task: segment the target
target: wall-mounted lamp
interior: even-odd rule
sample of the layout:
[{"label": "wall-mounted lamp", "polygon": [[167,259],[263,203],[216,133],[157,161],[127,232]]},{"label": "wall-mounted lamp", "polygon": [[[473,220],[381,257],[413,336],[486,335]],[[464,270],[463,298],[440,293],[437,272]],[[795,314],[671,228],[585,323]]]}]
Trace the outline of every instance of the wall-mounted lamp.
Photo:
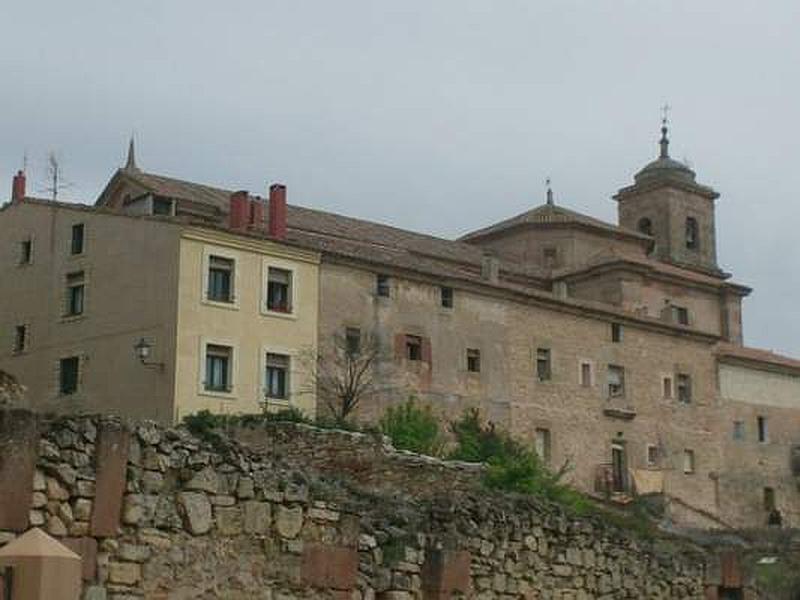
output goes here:
[{"label": "wall-mounted lamp", "polygon": [[143,366],[157,368],[164,370],[165,366],[163,362],[156,362],[148,361],[152,351],[153,345],[144,338],[140,338],[140,340],[135,344],[134,349],[137,357]]}]

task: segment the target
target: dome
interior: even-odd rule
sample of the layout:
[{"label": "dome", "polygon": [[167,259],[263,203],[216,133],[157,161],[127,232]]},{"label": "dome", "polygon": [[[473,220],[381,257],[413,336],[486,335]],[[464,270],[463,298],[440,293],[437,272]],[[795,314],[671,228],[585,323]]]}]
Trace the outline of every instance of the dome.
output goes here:
[{"label": "dome", "polygon": [[659,143],[660,147],[660,154],[659,158],[649,163],[635,175],[635,180],[636,184],[652,180],[668,178],[674,180],[679,180],[688,183],[695,183],[695,172],[685,164],[671,158],[668,153],[669,139],[668,141],[666,122],[664,122],[661,130],[662,136]]}]

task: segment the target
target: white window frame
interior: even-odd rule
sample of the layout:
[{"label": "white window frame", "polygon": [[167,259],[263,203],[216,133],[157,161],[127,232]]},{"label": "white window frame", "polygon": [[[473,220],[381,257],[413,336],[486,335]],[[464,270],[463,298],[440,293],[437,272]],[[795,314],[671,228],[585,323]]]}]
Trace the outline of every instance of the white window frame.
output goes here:
[{"label": "white window frame", "polygon": [[[237,343],[229,339],[201,336],[199,342],[198,394],[204,396],[209,396],[233,400],[238,398],[238,375],[239,347]],[[229,369],[230,388],[229,392],[206,389],[205,385],[206,377],[206,351],[208,345],[215,345],[231,348],[231,353]]]},{"label": "white window frame", "polygon": [[[645,462],[647,467],[657,467],[659,462],[659,448],[657,444],[647,444],[646,447]],[[651,450],[655,450],[655,460],[651,460],[650,454]]]},{"label": "white window frame", "polygon": [[[274,406],[289,407],[296,403],[294,401],[298,394],[296,365],[298,361],[298,351],[293,349],[271,345],[262,345],[260,349],[258,382],[259,398],[259,402]],[[266,392],[266,376],[267,354],[272,354],[289,356],[288,381],[287,399],[267,397]]]},{"label": "white window frame", "polygon": [[[61,305],[62,309],[61,314],[60,321],[65,322],[78,321],[87,318],[89,307],[89,289],[91,281],[91,275],[89,269],[85,267],[69,269],[62,276],[62,294]],[[74,274],[83,273],[83,283],[82,312],[78,314],[69,314],[68,312],[70,297],[70,288],[74,286],[68,286],[68,276]],[[76,257],[83,255],[75,255]]]},{"label": "white window frame", "polygon": [[[203,252],[201,282],[200,298],[202,303],[211,306],[233,310],[239,310],[240,306],[241,275],[240,274],[242,261],[240,252],[219,246],[208,245],[203,247]],[[232,298],[232,302],[224,302],[212,300],[208,298],[208,292],[210,260],[212,256],[227,259],[233,261]]]},{"label": "white window frame", "polygon": [[[587,389],[594,388],[596,380],[595,375],[595,370],[594,361],[586,359],[579,359],[578,364],[578,382],[579,386]],[[584,365],[588,365],[589,369],[589,386],[584,386],[583,381],[583,369]]]},{"label": "white window frame", "polygon": [[[262,259],[262,273],[261,290],[259,302],[259,310],[261,315],[272,317],[295,320],[298,318],[299,308],[298,300],[299,296],[298,291],[298,270],[296,264],[290,261],[270,256]],[[290,273],[290,312],[272,311],[267,308],[269,272],[270,267],[287,271]]]}]

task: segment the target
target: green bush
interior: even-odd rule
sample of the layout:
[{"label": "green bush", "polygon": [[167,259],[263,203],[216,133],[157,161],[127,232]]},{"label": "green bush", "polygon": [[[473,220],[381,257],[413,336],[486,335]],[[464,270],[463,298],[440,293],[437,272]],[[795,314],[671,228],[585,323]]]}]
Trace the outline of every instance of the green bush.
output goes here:
[{"label": "green bush", "polygon": [[264,412],[264,420],[271,422],[291,422],[296,423],[311,424],[312,422],[304,413],[295,407],[289,407],[273,412]]},{"label": "green bush", "polygon": [[431,456],[438,456],[442,454],[444,443],[437,418],[428,406],[419,407],[412,398],[402,404],[388,408],[386,412],[380,421],[380,428],[383,433],[390,438],[396,448],[410,451]]},{"label": "green bush", "polygon": [[585,513],[589,508],[590,504],[584,496],[561,481],[568,470],[566,465],[557,471],[552,471],[543,463],[534,449],[514,439],[506,432],[497,429],[493,423],[483,424],[477,409],[470,409],[459,420],[451,423],[451,430],[455,438],[456,446],[449,456],[450,459],[486,463],[487,467],[484,477],[484,484],[489,488],[544,497],[564,505],[578,513]]}]

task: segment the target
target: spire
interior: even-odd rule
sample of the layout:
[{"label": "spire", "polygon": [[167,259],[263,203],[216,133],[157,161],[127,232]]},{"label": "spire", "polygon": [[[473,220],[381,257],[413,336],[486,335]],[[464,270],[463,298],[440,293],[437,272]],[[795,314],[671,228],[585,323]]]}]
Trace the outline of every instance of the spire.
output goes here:
[{"label": "spire", "polygon": [[662,115],[661,138],[659,143],[660,147],[660,154],[659,158],[664,159],[669,158],[668,149],[669,142],[668,137],[668,113],[671,107],[666,103],[662,108]]},{"label": "spire", "polygon": [[551,179],[548,177],[546,180],[546,204],[553,207],[554,203],[553,192],[551,186]]},{"label": "spire", "polygon": [[129,171],[133,171],[138,170],[135,159],[135,148],[134,139],[133,135],[131,135],[128,152],[127,159],[124,170]]}]

